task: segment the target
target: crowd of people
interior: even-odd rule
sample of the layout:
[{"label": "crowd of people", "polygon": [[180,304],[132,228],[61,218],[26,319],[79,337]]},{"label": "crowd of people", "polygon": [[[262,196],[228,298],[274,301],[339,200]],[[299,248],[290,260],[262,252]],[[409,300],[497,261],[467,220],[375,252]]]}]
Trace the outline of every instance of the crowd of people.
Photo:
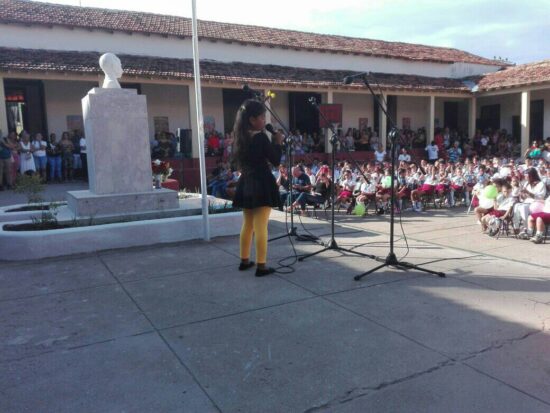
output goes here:
[{"label": "crowd of people", "polygon": [[11,131],[7,137],[0,138],[0,189],[12,189],[19,175],[38,175],[43,182],[71,182],[77,178],[87,180],[87,155],[86,140],[81,131],[63,132],[60,139],[52,132],[46,140],[41,133],[30,134],[23,129],[19,134]]},{"label": "crowd of people", "polygon": [[[370,205],[380,215],[392,209],[420,212],[431,205],[452,208],[460,203],[473,209],[483,232],[494,236],[501,226],[502,220],[506,220],[510,227],[519,238],[529,239],[536,243],[542,242],[545,229],[550,223],[550,138],[541,144],[535,141],[522,158],[513,158],[500,155],[501,149],[491,144],[479,151],[486,156],[464,156],[461,148],[455,143],[444,149],[445,157],[432,157],[429,144],[426,148],[426,159],[414,162],[405,147],[401,148],[394,181],[396,198],[396,205],[390,205],[391,187],[391,166],[387,154],[357,165],[347,161],[337,163],[333,177],[329,165],[316,159],[309,163],[297,162],[289,172],[284,164],[273,170],[280,192],[280,210],[284,207],[294,213],[303,213],[308,205],[317,206],[328,204],[332,182],[336,193],[335,208],[344,207],[349,215],[357,210],[364,216]],[[488,199],[483,192],[489,187],[494,187],[495,193]],[[452,156],[456,149],[458,156]]]},{"label": "crowd of people", "polygon": [[[452,208],[461,203],[474,209],[476,218],[482,230],[493,236],[504,219],[519,236],[540,244],[550,219],[550,137],[543,141],[535,141],[522,156],[506,131],[478,131],[472,140],[464,139],[456,132],[446,128],[436,131],[433,141],[426,145],[423,131],[401,131],[397,140],[398,162],[394,179],[396,199],[395,205],[390,205],[391,185],[391,167],[388,153],[375,133],[350,129],[339,138],[340,150],[358,149],[374,151],[374,159],[367,162],[353,163],[345,161],[337,163],[333,178],[330,167],[316,157],[309,161],[296,162],[290,172],[284,163],[273,170],[280,192],[280,209],[286,208],[295,213],[300,213],[310,205],[323,205],[329,201],[331,185],[335,188],[336,195],[335,208],[345,208],[348,214],[359,211],[364,215],[370,207],[380,215],[392,209],[419,212],[432,204]],[[13,132],[0,140],[0,181],[2,189],[13,187],[19,174],[39,175],[44,182],[70,182],[77,177],[86,179],[87,165],[86,139],[80,131],[63,132],[60,140],[53,132],[46,140],[40,132],[32,135],[23,130],[19,135]],[[233,141],[231,133],[223,135],[212,131],[205,139],[205,149],[208,155],[220,157],[217,165],[208,178],[208,193],[221,198],[232,199],[241,173],[229,163]],[[295,155],[313,153],[322,150],[323,136],[295,131],[293,137]],[[171,157],[178,148],[175,134],[158,135],[151,147],[153,157]],[[416,148],[421,142],[426,156],[421,160],[413,159],[408,150]],[[495,186],[496,192],[492,198],[484,200],[484,192],[488,186]]]}]

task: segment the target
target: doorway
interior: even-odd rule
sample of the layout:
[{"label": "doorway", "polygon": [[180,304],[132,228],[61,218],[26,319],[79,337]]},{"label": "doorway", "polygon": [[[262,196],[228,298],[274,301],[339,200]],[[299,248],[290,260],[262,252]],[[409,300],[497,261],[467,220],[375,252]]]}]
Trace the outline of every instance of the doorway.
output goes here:
[{"label": "doorway", "polygon": [[458,122],[459,102],[444,102],[444,127],[447,127],[452,130],[458,130]]},{"label": "doorway", "polygon": [[36,80],[28,80],[4,79],[5,96],[5,100],[8,122],[8,132],[14,131],[19,134],[23,129],[32,134],[39,132],[43,134],[47,134],[47,127],[44,94],[44,89],[42,81]]},{"label": "doorway", "polygon": [[492,105],[486,105],[481,107],[480,125],[479,125],[483,133],[486,129],[496,130],[500,129],[500,104],[496,104]]},{"label": "doorway", "polygon": [[317,111],[308,100],[313,96],[317,102],[321,102],[321,95],[316,93],[298,92],[289,92],[289,117],[290,129],[293,130],[299,129],[302,133],[306,132],[309,134],[315,132],[319,132],[319,115]]}]

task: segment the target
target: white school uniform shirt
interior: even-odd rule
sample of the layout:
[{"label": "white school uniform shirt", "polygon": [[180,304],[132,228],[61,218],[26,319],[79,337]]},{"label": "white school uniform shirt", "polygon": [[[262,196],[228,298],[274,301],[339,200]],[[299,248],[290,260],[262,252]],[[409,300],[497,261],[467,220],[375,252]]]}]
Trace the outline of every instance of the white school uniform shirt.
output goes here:
[{"label": "white school uniform shirt", "polygon": [[457,186],[462,186],[466,183],[465,182],[464,176],[460,176],[456,175],[451,178],[452,185],[453,184]]},{"label": "white school uniform shirt", "polygon": [[515,198],[511,196],[506,197],[505,198],[503,194],[499,194],[496,199],[497,206],[497,210],[502,211],[508,211],[512,206],[515,202]]},{"label": "white school uniform shirt", "polygon": [[530,192],[534,194],[534,197],[530,197],[525,199],[523,202],[528,203],[530,203],[536,200],[544,200],[546,197],[546,185],[542,181],[533,186],[532,186],[528,184],[525,185],[525,189]]},{"label": "white school uniform shirt", "polygon": [[376,192],[376,184],[374,184],[371,180],[371,183],[368,183],[364,182],[361,184],[360,191],[362,193],[371,194]]},{"label": "white school uniform shirt", "polygon": [[425,177],[424,184],[431,185],[437,185],[438,181],[438,177],[436,176],[434,177],[433,178],[431,174]]},{"label": "white school uniform shirt", "polygon": [[353,179],[348,179],[346,180],[342,180],[341,182],[341,186],[344,188],[348,187],[351,188],[352,191],[355,185]]},{"label": "white school uniform shirt", "polygon": [[412,187],[416,185],[418,185],[419,178],[418,174],[412,174],[414,175],[407,176],[406,179],[406,183],[408,187]]},{"label": "white school uniform shirt", "polygon": [[378,184],[380,180],[380,175],[378,173],[374,172],[375,173],[371,173],[371,182],[375,183],[373,184]]}]

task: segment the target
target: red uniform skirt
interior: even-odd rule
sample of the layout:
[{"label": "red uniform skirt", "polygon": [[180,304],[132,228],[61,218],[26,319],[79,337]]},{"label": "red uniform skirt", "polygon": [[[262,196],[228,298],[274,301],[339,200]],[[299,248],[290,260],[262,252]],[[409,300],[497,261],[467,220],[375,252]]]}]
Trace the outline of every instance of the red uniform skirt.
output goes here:
[{"label": "red uniform skirt", "polygon": [[545,224],[546,225],[550,225],[550,213],[544,212],[541,212],[532,214],[531,215],[536,222],[537,218],[541,218]]},{"label": "red uniform skirt", "polygon": [[421,194],[425,195],[429,195],[433,194],[435,190],[435,186],[433,185],[427,184],[423,184],[419,191],[420,191]]}]

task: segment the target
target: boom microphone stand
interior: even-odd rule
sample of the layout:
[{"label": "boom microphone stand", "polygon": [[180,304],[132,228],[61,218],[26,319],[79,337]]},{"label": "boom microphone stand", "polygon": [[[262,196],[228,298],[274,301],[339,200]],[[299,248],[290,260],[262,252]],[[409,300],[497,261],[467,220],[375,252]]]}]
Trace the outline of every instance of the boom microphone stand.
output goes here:
[{"label": "boom microphone stand", "polygon": [[331,240],[326,244],[326,247],[318,251],[300,257],[298,260],[301,261],[329,250],[332,250],[346,252],[373,259],[377,258],[376,256],[359,252],[354,250],[343,248],[338,245],[335,238],[335,184],[334,179],[335,175],[336,155],[336,147],[339,140],[334,126],[330,125],[326,118],[319,108],[316,99],[312,97],[309,102],[316,108],[318,112],[330,129],[332,134],[330,140],[332,146],[331,155],[331,186],[330,190],[331,204]]},{"label": "boom microphone stand", "polygon": [[[354,280],[359,281],[365,276],[377,271],[382,268],[389,266],[405,271],[413,269],[436,275],[440,277],[445,277],[445,273],[431,270],[406,262],[398,260],[394,251],[394,218],[395,190],[394,183],[395,177],[396,139],[398,135],[398,130],[394,121],[380,101],[379,97],[373,91],[366,77],[367,74],[361,74],[360,76],[377,103],[379,108],[385,114],[391,125],[391,130],[389,134],[391,145],[391,192],[390,225],[390,251],[385,259],[374,257],[377,261],[382,262],[382,264],[368,271],[354,277]],[[347,76],[344,80],[345,85],[351,83],[354,76]]]}]

